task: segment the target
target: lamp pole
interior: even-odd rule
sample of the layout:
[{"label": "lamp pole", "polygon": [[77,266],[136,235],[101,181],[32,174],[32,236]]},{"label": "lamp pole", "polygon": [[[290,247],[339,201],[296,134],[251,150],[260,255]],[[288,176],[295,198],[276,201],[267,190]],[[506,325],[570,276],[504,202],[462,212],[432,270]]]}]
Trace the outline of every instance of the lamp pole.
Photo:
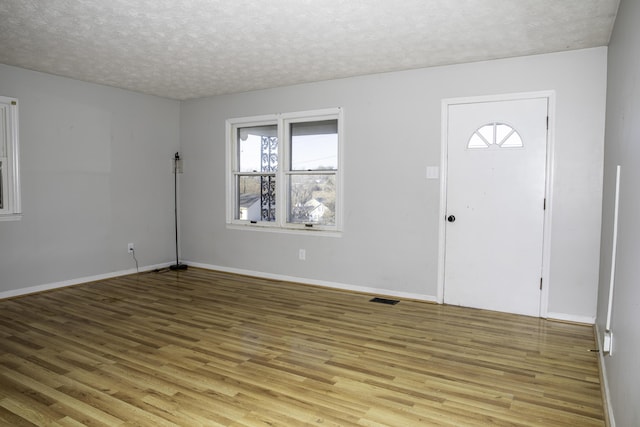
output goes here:
[{"label": "lamp pole", "polygon": [[174,156],[174,214],[175,236],[175,243],[176,263],[170,266],[170,270],[186,270],[188,266],[179,262],[178,229],[178,193],[177,178],[181,159],[178,151]]}]

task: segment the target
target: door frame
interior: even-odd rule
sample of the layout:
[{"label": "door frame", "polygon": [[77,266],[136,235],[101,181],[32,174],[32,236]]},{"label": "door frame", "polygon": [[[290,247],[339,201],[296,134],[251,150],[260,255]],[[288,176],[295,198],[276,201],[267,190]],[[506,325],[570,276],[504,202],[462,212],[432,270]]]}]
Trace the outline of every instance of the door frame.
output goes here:
[{"label": "door frame", "polygon": [[542,291],[540,297],[540,318],[548,318],[548,308],[549,290],[551,285],[550,276],[550,270],[551,252],[550,248],[551,238],[551,223],[553,204],[553,186],[555,123],[555,91],[550,90],[546,91],[528,92],[517,93],[443,99],[441,103],[441,162],[440,179],[439,237],[437,291],[437,303],[444,304],[445,273],[447,192],[448,160],[448,110],[450,105],[520,100],[538,98],[546,98],[548,103],[548,124],[545,180],[546,208],[544,212],[542,268]]}]

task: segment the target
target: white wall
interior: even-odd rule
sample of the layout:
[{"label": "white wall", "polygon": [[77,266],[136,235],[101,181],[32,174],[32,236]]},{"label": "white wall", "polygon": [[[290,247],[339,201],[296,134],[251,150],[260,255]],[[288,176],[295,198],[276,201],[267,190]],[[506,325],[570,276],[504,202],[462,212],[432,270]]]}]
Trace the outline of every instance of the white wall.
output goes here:
[{"label": "white wall", "polygon": [[179,102],[6,66],[0,64],[0,94],[18,98],[19,108],[23,220],[16,222],[0,222],[0,296],[8,296],[58,283],[130,269],[136,267],[126,249],[127,242],[134,242],[140,266],[169,262],[174,254],[173,209],[171,158],[179,146]]},{"label": "white wall", "polygon": [[640,364],[638,356],[640,352],[640,230],[638,223],[640,216],[640,194],[638,190],[640,179],[640,81],[640,56],[637,51],[640,44],[640,2],[633,0],[622,0],[619,9],[609,49],[604,188],[601,267],[597,324],[600,335],[605,331],[611,266],[612,237],[616,166],[621,164],[621,178],[615,291],[612,314],[613,356],[604,356],[605,368],[615,422],[619,426],[640,426]]},{"label": "white wall", "polygon": [[[441,124],[441,102],[443,98],[549,90],[557,93],[553,207],[549,301],[548,310],[555,316],[575,320],[594,321],[596,310],[600,229],[606,70],[606,47],[586,50],[368,76],[187,101],[181,107],[181,138],[185,163],[182,212],[183,253],[185,260],[235,270],[298,278],[303,281],[364,289],[372,288],[391,295],[408,295],[435,300],[437,286],[439,203],[440,181],[424,179],[426,166],[440,164]],[[344,107],[345,141],[345,223],[343,236],[339,238],[282,234],[226,229],[225,223],[225,118],[315,109],[335,106]],[[306,262],[296,259],[300,248],[306,249]]]}]

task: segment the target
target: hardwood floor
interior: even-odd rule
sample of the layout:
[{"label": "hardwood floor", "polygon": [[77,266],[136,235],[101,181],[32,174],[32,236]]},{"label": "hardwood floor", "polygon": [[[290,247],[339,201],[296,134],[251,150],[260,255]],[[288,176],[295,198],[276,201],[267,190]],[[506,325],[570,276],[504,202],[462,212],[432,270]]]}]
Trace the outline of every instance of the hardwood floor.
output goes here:
[{"label": "hardwood floor", "polygon": [[465,426],[604,426],[596,352],[592,327],[506,314],[404,300],[395,306],[368,302],[372,296],[191,268],[183,272],[144,273],[0,301],[0,424],[10,426],[34,425],[181,426]]}]

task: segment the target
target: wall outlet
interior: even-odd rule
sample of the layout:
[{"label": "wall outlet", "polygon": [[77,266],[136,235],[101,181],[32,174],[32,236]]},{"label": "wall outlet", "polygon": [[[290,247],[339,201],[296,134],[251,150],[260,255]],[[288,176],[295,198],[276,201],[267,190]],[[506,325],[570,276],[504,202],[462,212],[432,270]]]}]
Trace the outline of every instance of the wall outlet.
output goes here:
[{"label": "wall outlet", "polygon": [[133,253],[134,251],[134,243],[128,243],[127,248],[128,253]]},{"label": "wall outlet", "polygon": [[304,249],[299,249],[299,260],[306,260],[306,250]]}]

